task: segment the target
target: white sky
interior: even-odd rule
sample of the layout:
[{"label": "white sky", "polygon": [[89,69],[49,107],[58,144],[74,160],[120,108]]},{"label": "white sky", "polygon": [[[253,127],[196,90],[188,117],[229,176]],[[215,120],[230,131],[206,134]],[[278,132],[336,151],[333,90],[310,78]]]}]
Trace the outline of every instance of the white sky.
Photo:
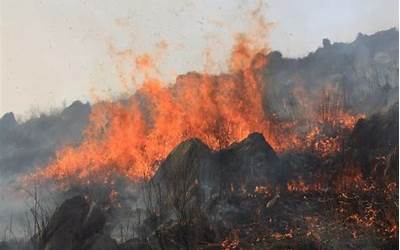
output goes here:
[{"label": "white sky", "polygon": [[[233,34],[247,29],[246,13],[257,5],[257,1],[231,0],[208,0],[204,1],[170,0],[122,0],[116,1],[96,0],[1,0],[1,14],[0,115],[13,110],[19,117],[26,117],[38,110],[47,112],[51,109],[76,100],[91,100],[94,88],[96,96],[104,97],[120,93],[123,89],[116,71],[117,62],[110,52],[110,43],[119,50],[130,49],[136,54],[148,51],[153,53],[157,53],[156,44],[164,40],[168,45],[159,66],[162,76],[169,81],[177,74],[193,70],[202,70],[205,62],[204,51],[210,49],[218,65],[223,65],[231,47]],[[294,57],[303,56],[320,46],[322,39],[326,37],[333,41],[349,42],[353,40],[358,32],[370,34],[380,30],[398,26],[398,0],[269,0],[265,12],[266,19],[274,24],[267,42],[270,48],[281,51],[285,56]]]}]

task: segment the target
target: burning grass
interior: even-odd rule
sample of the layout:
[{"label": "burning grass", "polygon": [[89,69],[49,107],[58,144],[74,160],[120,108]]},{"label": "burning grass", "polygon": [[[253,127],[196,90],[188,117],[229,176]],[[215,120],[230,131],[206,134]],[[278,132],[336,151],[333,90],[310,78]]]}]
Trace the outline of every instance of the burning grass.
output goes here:
[{"label": "burning grass", "polygon": [[[268,65],[265,48],[254,46],[246,36],[239,36],[231,54],[230,71],[224,74],[190,73],[178,77],[173,85],[168,85],[148,74],[155,61],[147,54],[134,58],[137,68],[144,72],[145,78],[142,85],[126,100],[97,102],[93,107],[89,124],[84,133],[84,138],[79,145],[69,145],[59,150],[53,160],[31,176],[27,177],[27,181],[53,181],[67,191],[72,187],[105,186],[105,196],[109,206],[120,210],[122,206],[119,200],[119,190],[115,187],[120,179],[134,183],[151,180],[160,165],[177,145],[189,139],[198,138],[214,151],[220,150],[241,141],[253,132],[260,132],[276,152],[283,154],[293,152],[313,155],[317,163],[309,169],[298,167],[303,163],[308,167],[313,164],[302,160],[281,166],[290,172],[283,183],[275,182],[256,186],[253,192],[247,192],[246,187],[234,189],[235,183],[230,183],[230,189],[217,194],[216,203],[220,202],[222,214],[227,206],[238,213],[235,217],[228,213],[225,218],[221,216],[224,226],[229,224],[229,232],[221,231],[213,244],[224,249],[277,247],[281,248],[326,249],[362,248],[371,245],[387,246],[386,243],[398,238],[398,185],[394,182],[380,182],[364,175],[360,166],[352,164],[346,148],[349,137],[357,121],[364,118],[364,114],[351,114],[342,102],[338,90],[329,85],[318,93],[310,94],[300,87],[294,89],[298,104],[304,112],[301,117],[283,120],[270,112],[264,102],[262,93],[268,85],[263,72]],[[148,218],[161,222],[155,226],[162,228],[162,208],[147,208]],[[373,166],[384,166],[386,176],[387,162],[392,157],[380,156],[374,160]],[[197,179],[187,185],[195,194],[199,184]],[[200,218],[192,221],[181,221],[170,228],[190,225]],[[182,195],[177,195],[178,199],[186,196],[188,200],[193,198],[186,189]],[[185,180],[173,179],[177,182]]]},{"label": "burning grass", "polygon": [[[258,215],[253,217],[252,223],[240,225],[226,238],[222,241],[221,246],[225,249],[245,249],[249,248],[276,249],[344,249],[353,248],[360,249],[374,246],[389,247],[395,246],[398,238],[397,193],[392,191],[397,184],[392,183],[381,189],[373,188],[366,188],[355,183],[352,186],[348,185],[346,190],[322,190],[312,185],[301,184],[297,183],[295,188],[288,184],[287,190],[281,194],[277,203],[270,207],[265,205],[274,197],[269,192],[263,191],[254,196],[250,194],[249,199],[264,199],[264,202],[254,201],[259,207],[255,210],[259,211]],[[392,195],[387,195],[389,190]]]},{"label": "burning grass", "polygon": [[[330,104],[322,108],[316,107],[300,121],[281,121],[275,118],[269,118],[263,104],[261,91],[263,82],[269,80],[262,77],[262,69],[267,66],[266,56],[253,48],[242,37],[234,48],[231,56],[232,71],[228,74],[215,75],[191,73],[178,77],[174,85],[166,86],[159,79],[147,78],[139,89],[128,100],[110,102],[104,101],[94,105],[90,118],[90,123],[85,131],[83,140],[79,146],[67,146],[58,151],[54,160],[31,177],[42,181],[51,180],[66,187],[73,184],[109,183],[115,174],[135,181],[152,176],[171,150],[182,141],[197,137],[214,150],[224,148],[243,139],[249,134],[255,132],[262,133],[270,145],[278,152],[290,150],[304,151],[313,150],[323,157],[338,153],[341,149],[344,135],[352,129],[360,115],[351,115],[342,110],[342,106]],[[147,56],[138,59],[145,69],[151,66],[151,61]],[[303,133],[305,119],[308,129]]]}]

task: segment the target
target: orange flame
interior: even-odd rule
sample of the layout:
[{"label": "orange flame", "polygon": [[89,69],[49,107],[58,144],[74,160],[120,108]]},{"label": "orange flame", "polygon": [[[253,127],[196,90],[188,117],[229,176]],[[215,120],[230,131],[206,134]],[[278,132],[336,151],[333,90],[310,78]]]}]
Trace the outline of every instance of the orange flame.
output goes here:
[{"label": "orange flame", "polygon": [[[256,70],[266,63],[265,57],[254,60],[253,67],[248,62],[249,58],[255,58],[250,50],[246,51],[246,46],[239,42],[234,50],[234,54],[240,53],[247,56],[232,56],[233,65],[242,65],[246,67],[230,74],[214,75],[191,73],[177,78],[176,84],[168,87],[163,85],[161,81],[154,79],[146,79],[141,88],[124,104],[120,102],[102,102],[94,105],[90,118],[90,123],[85,132],[85,137],[83,141],[78,147],[68,146],[57,153],[56,159],[41,171],[36,174],[37,177],[65,182],[75,178],[83,182],[92,181],[98,177],[100,181],[105,181],[114,173],[134,179],[153,174],[159,162],[164,159],[171,150],[182,141],[194,137],[199,138],[213,149],[218,149],[245,138],[248,134],[256,131],[264,134],[271,145],[278,150],[286,146],[271,132],[272,125],[264,116],[260,86],[261,79]],[[139,58],[135,61],[146,69],[151,64],[151,60],[147,55]]]},{"label": "orange flame", "polygon": [[[133,180],[153,174],[159,164],[176,145],[190,138],[198,138],[215,150],[225,147],[246,137],[251,132],[261,132],[275,150],[315,148],[321,151],[323,156],[339,150],[335,140],[320,136],[321,131],[318,126],[306,135],[306,144],[296,132],[296,122],[271,122],[265,115],[262,102],[261,85],[263,78],[260,70],[266,65],[266,57],[253,48],[249,48],[248,40],[241,36],[233,50],[231,58],[232,72],[228,74],[215,75],[191,73],[178,77],[175,84],[171,86],[164,86],[162,82],[147,75],[143,84],[129,100],[119,102],[105,101],[96,104],[93,108],[83,142],[78,147],[68,146],[57,152],[56,158],[46,167],[35,174],[34,178],[55,180],[65,184],[76,181],[86,183],[95,181],[108,182],[113,175],[125,176]],[[353,126],[357,119],[343,112],[337,112],[335,118],[324,118],[332,125]],[[144,71],[148,71],[153,63],[149,55],[146,54],[137,58],[135,62]],[[317,115],[314,119],[320,124]]]},{"label": "orange flame", "polygon": [[[327,139],[323,142],[319,135],[321,131],[311,130],[304,144],[304,136],[297,133],[296,122],[279,122],[268,119],[264,112],[261,83],[264,81],[262,71],[267,63],[265,54],[267,50],[263,44],[267,35],[268,25],[261,14],[262,4],[250,14],[255,22],[256,29],[253,36],[238,35],[230,59],[230,73],[217,75],[190,73],[178,77],[175,84],[168,86],[154,76],[156,60],[147,54],[136,57],[133,61],[138,71],[143,72],[144,82],[129,99],[122,101],[102,101],[93,106],[89,124],[84,133],[84,139],[79,146],[68,146],[58,151],[54,160],[47,166],[34,174],[33,178],[41,180],[54,180],[63,184],[99,182],[109,183],[114,175],[125,176],[133,180],[153,175],[160,163],[177,144],[191,138],[198,138],[214,150],[222,148],[245,138],[249,133],[258,132],[262,133],[270,145],[278,152],[288,149],[303,149],[315,146],[327,154],[340,150]],[[347,126],[353,126],[357,119],[343,112],[327,121],[335,125],[338,121]],[[129,50],[119,54],[125,59],[133,54]],[[127,78],[121,75],[121,81],[128,88]],[[311,121],[318,124],[319,119],[316,114]]]}]

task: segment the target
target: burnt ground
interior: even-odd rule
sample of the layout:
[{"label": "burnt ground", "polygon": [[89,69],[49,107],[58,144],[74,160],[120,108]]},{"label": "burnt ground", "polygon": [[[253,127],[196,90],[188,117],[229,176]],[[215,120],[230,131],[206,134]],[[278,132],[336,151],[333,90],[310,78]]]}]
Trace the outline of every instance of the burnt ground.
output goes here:
[{"label": "burnt ground", "polygon": [[274,205],[267,209],[268,195],[263,202],[261,197],[255,198],[248,198],[258,200],[259,205],[255,210],[253,222],[237,226],[221,244],[227,248],[248,249],[388,249],[397,248],[398,235],[397,226],[397,197],[381,196],[376,193],[362,192],[356,193],[347,193],[313,192],[292,192],[281,195]]},{"label": "burnt ground", "polygon": [[[85,198],[78,196],[68,200],[58,208],[42,232],[33,238],[40,249],[122,249],[126,250],[141,249],[398,249],[398,140],[398,106],[394,106],[389,111],[358,122],[355,128],[346,139],[346,146],[343,151],[328,157],[320,157],[314,152],[289,152],[278,156],[259,133],[252,134],[245,140],[220,151],[213,151],[200,141],[195,139],[184,142],[174,149],[162,164],[154,177],[143,184],[141,197],[136,197],[134,201],[145,205],[141,208],[135,207],[130,199],[123,193],[101,203],[94,193],[87,193]],[[112,225],[112,218],[125,213],[119,225]],[[73,244],[72,248],[65,243]],[[114,239],[109,236],[113,232]]]}]

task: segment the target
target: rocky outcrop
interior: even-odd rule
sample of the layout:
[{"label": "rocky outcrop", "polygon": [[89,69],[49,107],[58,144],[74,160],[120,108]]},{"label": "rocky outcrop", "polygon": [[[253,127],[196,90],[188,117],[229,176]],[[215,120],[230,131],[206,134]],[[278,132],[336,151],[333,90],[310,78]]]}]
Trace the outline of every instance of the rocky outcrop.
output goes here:
[{"label": "rocky outcrop", "polygon": [[[9,132],[11,130],[15,129],[15,126],[16,128],[18,124],[13,113],[11,112],[4,114],[2,118],[0,118],[0,127],[1,131]],[[7,134],[5,133],[0,133],[4,136]]]},{"label": "rocky outcrop", "polygon": [[253,192],[258,185],[263,186],[269,185],[278,189],[282,175],[282,169],[280,161],[274,151],[261,134],[253,133],[243,140],[219,151],[211,151],[201,140],[194,139],[183,142],[175,148],[161,165],[155,176],[148,185],[152,186],[154,200],[160,200],[162,204],[160,211],[161,222],[170,220],[185,221],[195,220],[204,222],[210,220],[216,223],[232,219],[230,223],[235,224],[236,218],[243,218],[252,208],[247,205],[244,199],[237,199],[238,202],[234,202],[235,198],[231,198],[233,193],[246,196],[248,191]]},{"label": "rocky outcrop", "polygon": [[393,104],[398,101],[399,81],[398,75],[399,65],[398,55],[399,49],[399,34],[397,29],[393,28],[370,35],[359,34],[354,42],[348,43],[331,43],[325,40],[322,47],[302,58],[295,59],[283,57],[279,51],[272,52],[265,57],[268,63],[264,70],[264,96],[265,110],[280,119],[300,119],[313,109],[316,110],[323,100],[324,92],[329,93],[329,102],[339,103],[347,111],[351,113],[364,113],[368,115],[375,113]]},{"label": "rocky outcrop", "polygon": [[227,148],[217,153],[218,163],[217,167],[219,170],[221,178],[220,183],[224,186],[222,188],[239,190],[242,188],[253,190],[256,186],[265,184],[278,185],[281,178],[281,171],[280,162],[272,147],[266,142],[263,135],[259,133],[254,133],[249,135],[246,139],[238,143],[235,143]]},{"label": "rocky outcrop", "polygon": [[55,211],[46,227],[40,236],[40,249],[51,250],[113,250],[118,248],[116,242],[107,235],[103,233],[105,222],[105,217],[100,208],[94,205],[90,205],[82,196],[76,196],[74,198],[68,199]]},{"label": "rocky outcrop", "polygon": [[361,166],[365,176],[370,177],[383,179],[387,181],[398,181],[399,161],[398,163],[399,140],[399,108],[398,104],[394,104],[389,110],[375,114],[368,118],[359,120],[354,129],[350,139],[351,146],[351,158],[355,166]]},{"label": "rocky outcrop", "polygon": [[203,143],[197,139],[192,139],[184,142],[179,145],[172,151],[161,165],[152,181],[161,185],[163,190],[169,193],[174,187],[170,186],[180,182],[187,181],[187,189],[194,185],[199,187],[201,191],[203,201],[207,200],[214,194],[231,190],[231,189],[238,190],[242,188],[254,189],[255,186],[268,183],[273,184],[277,184],[280,178],[280,163],[278,158],[271,146],[266,142],[262,134],[257,133],[253,133],[241,142],[235,143],[228,147],[219,151],[212,151]]},{"label": "rocky outcrop", "polygon": [[58,114],[42,115],[22,123],[16,121],[13,113],[6,113],[0,120],[0,171],[3,177],[8,175],[20,173],[28,170],[29,171],[34,167],[46,164],[51,157],[54,156],[56,149],[63,145],[77,143],[82,139],[82,132],[87,125],[90,112],[90,105],[76,101]]}]

